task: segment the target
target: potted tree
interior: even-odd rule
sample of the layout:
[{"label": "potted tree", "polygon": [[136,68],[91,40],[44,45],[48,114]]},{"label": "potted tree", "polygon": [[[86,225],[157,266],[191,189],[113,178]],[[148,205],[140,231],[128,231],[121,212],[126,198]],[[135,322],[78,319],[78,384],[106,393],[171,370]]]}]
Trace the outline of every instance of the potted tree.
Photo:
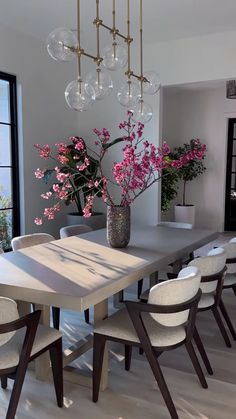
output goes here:
[{"label": "potted tree", "polygon": [[173,158],[183,160],[182,165],[177,172],[178,178],[183,183],[182,192],[182,200],[180,204],[175,205],[175,222],[184,222],[189,223],[193,225],[195,224],[195,205],[187,203],[186,196],[186,188],[188,183],[197,177],[205,171],[203,161],[205,157],[206,149],[206,145],[201,143],[199,139],[192,139],[189,143],[185,143],[183,146],[174,148],[174,150],[171,154]]}]

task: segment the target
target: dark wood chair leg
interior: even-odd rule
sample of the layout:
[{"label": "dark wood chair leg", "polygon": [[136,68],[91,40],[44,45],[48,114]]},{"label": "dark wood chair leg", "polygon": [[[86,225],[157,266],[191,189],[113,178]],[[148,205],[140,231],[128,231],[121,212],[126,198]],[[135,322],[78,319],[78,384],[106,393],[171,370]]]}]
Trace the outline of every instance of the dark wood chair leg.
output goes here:
[{"label": "dark wood chair leg", "polygon": [[56,307],[52,307],[52,313],[53,323],[53,327],[58,330],[59,330],[60,326],[60,308]]},{"label": "dark wood chair leg", "polygon": [[139,347],[139,354],[142,355],[143,355],[144,351],[142,347]]},{"label": "dark wood chair leg", "polygon": [[28,363],[29,362],[25,361],[20,365],[18,366],[16,374],[16,378],[15,378],[13,387],[8,408],[7,412],[6,417],[5,419],[14,419],[15,417],[16,412],[24,381],[28,364]]},{"label": "dark wood chair leg", "polygon": [[143,279],[140,279],[138,282],[137,299],[138,298],[139,300],[142,293],[143,283]]},{"label": "dark wood chair leg", "polygon": [[226,345],[226,346],[231,348],[232,346],[226,330],[225,328],[219,312],[217,308],[218,307],[212,307],[212,311],[219,328]]},{"label": "dark wood chair leg", "polygon": [[87,310],[84,310],[84,315],[85,321],[88,325],[90,321],[90,316],[89,309],[85,309]]},{"label": "dark wood chair leg", "polygon": [[153,373],[156,380],[161,393],[166,404],[168,410],[172,419],[179,419],[179,417],[169,391],[159,364],[158,360],[157,360],[155,355],[152,350],[145,350],[145,353],[148,361]]},{"label": "dark wood chair leg", "polygon": [[63,368],[62,347],[62,339],[58,339],[51,347],[49,351],[50,352],[50,356],[52,368],[53,377],[56,395],[57,403],[58,407],[63,407]]},{"label": "dark wood chair leg", "polygon": [[132,346],[130,345],[125,345],[125,370],[128,371],[130,370],[131,363],[132,351]]},{"label": "dark wood chair leg", "polygon": [[186,342],[185,345],[188,353],[192,362],[194,368],[201,384],[204,389],[208,388],[208,386],[205,378],[201,367],[196,354],[193,346],[191,342]]},{"label": "dark wood chair leg", "polygon": [[236,295],[236,285],[232,286],[232,289],[235,295]]},{"label": "dark wood chair leg", "polygon": [[236,332],[230,318],[225,306],[222,300],[221,301],[219,306],[222,314],[225,320],[227,325],[234,340],[236,340]]},{"label": "dark wood chair leg", "polygon": [[193,337],[199,352],[207,370],[208,374],[213,375],[213,371],[209,360],[206,352],[199,334],[195,326],[194,334]]},{"label": "dark wood chair leg", "polygon": [[101,376],[103,364],[103,360],[106,341],[106,337],[102,335],[94,334],[93,356],[93,393],[92,398],[93,402],[97,402],[98,400],[100,385]]},{"label": "dark wood chair leg", "polygon": [[2,376],[1,379],[1,385],[2,389],[7,389],[7,377],[6,376]]}]

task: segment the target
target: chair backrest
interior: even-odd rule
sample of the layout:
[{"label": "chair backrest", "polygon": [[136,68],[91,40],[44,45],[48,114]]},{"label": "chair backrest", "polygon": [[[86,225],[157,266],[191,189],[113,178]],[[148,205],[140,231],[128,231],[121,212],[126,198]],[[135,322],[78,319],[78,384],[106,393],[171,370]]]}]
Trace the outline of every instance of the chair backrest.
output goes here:
[{"label": "chair backrest", "polygon": [[[16,302],[8,298],[2,297],[0,297],[0,325],[3,324],[11,322],[16,320],[19,319],[19,315]],[[0,334],[0,346],[2,346],[8,342],[12,337],[15,333],[16,332],[10,332],[6,333]]]},{"label": "chair backrest", "polygon": [[50,242],[55,240],[55,239],[52,235],[45,233],[35,233],[31,234],[20,236],[13,238],[11,242],[12,248],[14,251],[17,250],[32,246]]},{"label": "chair backrest", "polygon": [[84,234],[93,231],[93,229],[89,226],[81,224],[76,224],[78,225],[72,225],[64,227],[60,229],[60,236],[61,240],[63,238]]},{"label": "chair backrest", "polygon": [[170,227],[180,229],[192,229],[193,227],[193,225],[189,223],[176,222],[166,221],[161,221],[161,222],[157,224],[165,227]]},{"label": "chair backrest", "polygon": [[[221,246],[225,249],[226,253],[226,258],[229,259],[236,259],[236,237],[234,237],[227,243]],[[227,273],[236,273],[236,261],[234,262],[226,263],[227,269]]]},{"label": "chair backrest", "polygon": [[[220,272],[224,269],[226,260],[226,252],[223,248],[219,247],[211,250],[207,255],[203,257],[197,258],[191,261],[188,266],[196,266],[200,271],[202,277],[209,276],[216,274]],[[200,287],[203,293],[212,293],[216,291],[218,280],[213,281],[209,279],[209,282],[202,282]]]},{"label": "chair backrest", "polygon": [[[181,270],[177,278],[169,281],[165,281],[152,287],[149,294],[148,303],[152,304],[165,305],[165,306],[179,304],[183,303],[193,298],[197,293],[199,289],[200,285],[201,277],[199,269],[195,267],[188,267]],[[180,325],[184,324],[187,320],[189,315],[189,310],[185,310],[180,312],[164,314],[150,313],[151,316],[162,325],[171,327]]]}]

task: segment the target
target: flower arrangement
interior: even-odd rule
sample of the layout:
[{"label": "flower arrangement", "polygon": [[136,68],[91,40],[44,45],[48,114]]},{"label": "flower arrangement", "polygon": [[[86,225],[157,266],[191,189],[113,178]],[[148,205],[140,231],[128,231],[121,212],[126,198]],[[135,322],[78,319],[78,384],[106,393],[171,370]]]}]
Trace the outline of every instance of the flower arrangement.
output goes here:
[{"label": "flower arrangement", "polygon": [[[56,156],[48,145],[35,145],[40,157],[47,160],[51,160],[55,163],[55,167],[51,169],[37,169],[35,173],[36,178],[41,179],[47,184],[54,174],[54,180],[50,190],[40,196],[44,199],[57,199],[53,206],[45,208],[43,216],[50,220],[54,219],[55,215],[61,208],[61,202],[64,201],[67,205],[74,201],[77,205],[78,211],[86,217],[91,217],[95,197],[100,197],[108,206],[128,206],[146,190],[161,179],[165,170],[172,168],[178,171],[186,164],[196,159],[196,154],[189,150],[184,153],[179,151],[177,155],[170,153],[170,149],[165,141],[161,147],[157,147],[146,139],[143,139],[144,124],[139,123],[133,124],[132,119],[132,113],[128,112],[128,120],[119,124],[119,128],[125,133],[115,140],[110,140],[110,133],[105,127],[101,130],[93,129],[96,138],[94,151],[90,150],[81,137],[69,137],[69,144],[62,142],[56,143]],[[110,179],[104,175],[103,160],[110,147],[118,143],[123,144],[121,161],[113,163],[112,171],[113,179]],[[109,187],[111,183],[119,187],[121,197],[118,205],[110,192]],[[37,217],[34,222],[39,225],[43,222],[43,217]]]}]

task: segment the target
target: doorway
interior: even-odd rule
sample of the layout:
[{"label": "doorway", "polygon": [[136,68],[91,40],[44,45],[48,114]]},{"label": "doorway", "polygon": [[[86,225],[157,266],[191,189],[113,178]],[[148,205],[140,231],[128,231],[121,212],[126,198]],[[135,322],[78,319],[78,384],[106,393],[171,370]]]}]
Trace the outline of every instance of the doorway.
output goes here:
[{"label": "doorway", "polygon": [[227,158],[226,181],[225,208],[225,231],[236,231],[236,118],[230,118],[228,125],[228,139]]}]

